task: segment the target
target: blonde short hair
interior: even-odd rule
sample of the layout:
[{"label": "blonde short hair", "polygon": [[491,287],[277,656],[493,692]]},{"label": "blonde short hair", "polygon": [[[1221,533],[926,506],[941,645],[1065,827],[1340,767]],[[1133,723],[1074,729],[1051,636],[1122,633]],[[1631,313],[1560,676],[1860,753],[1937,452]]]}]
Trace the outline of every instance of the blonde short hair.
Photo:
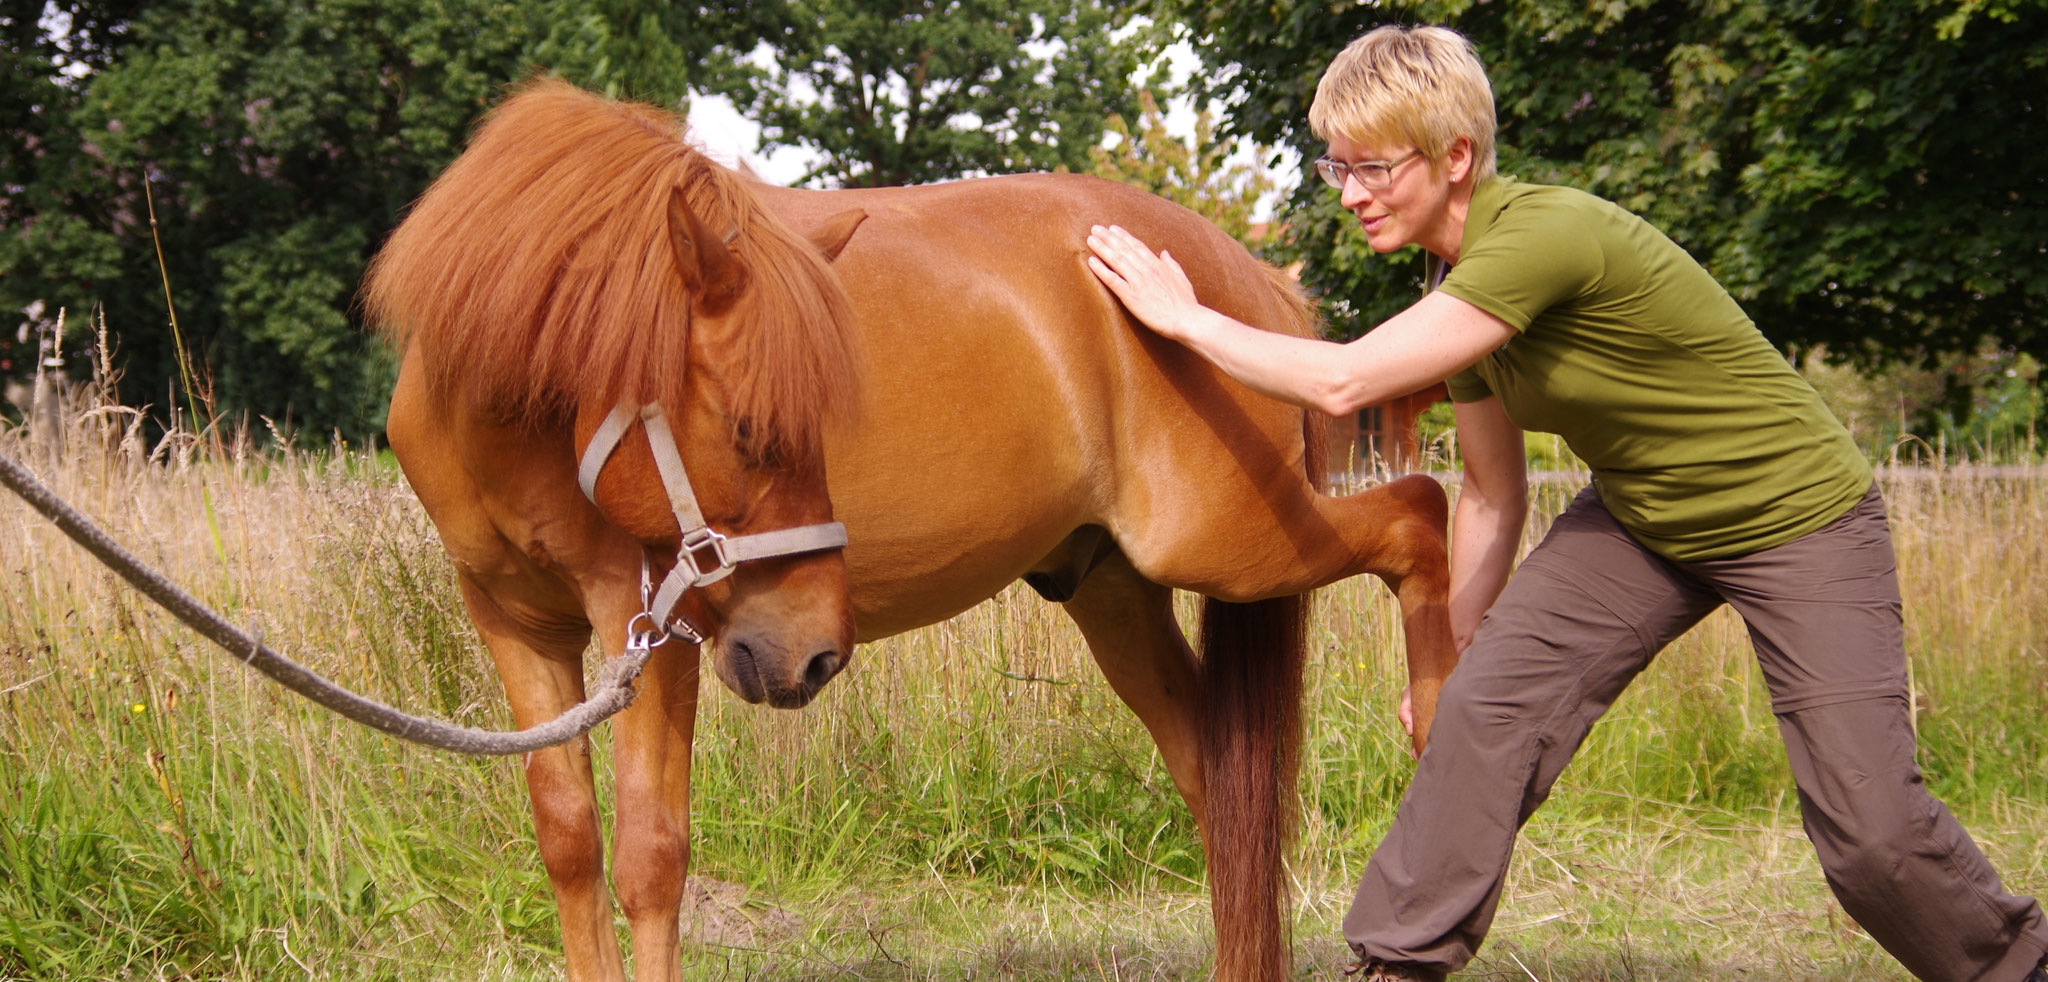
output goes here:
[{"label": "blonde short hair", "polygon": [[1495,107],[1490,85],[1471,41],[1449,28],[1388,25],[1374,29],[1350,43],[1333,61],[1321,78],[1309,114],[1310,126],[1319,139],[1328,140],[1333,133],[1363,143],[1406,143],[1418,149],[1438,168],[1458,136],[1470,138],[1474,153],[1474,180],[1495,174]]}]

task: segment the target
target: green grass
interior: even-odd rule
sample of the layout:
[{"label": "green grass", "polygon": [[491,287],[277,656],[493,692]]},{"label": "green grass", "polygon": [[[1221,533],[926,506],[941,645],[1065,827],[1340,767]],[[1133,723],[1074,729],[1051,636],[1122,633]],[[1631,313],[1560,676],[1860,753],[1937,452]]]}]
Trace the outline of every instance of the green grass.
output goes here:
[{"label": "green grass", "polygon": [[[426,752],[348,725],[252,676],[152,609],[12,499],[0,503],[0,979],[539,979],[560,977],[552,903],[536,854],[516,762]],[[746,706],[708,682],[696,759],[695,870],[719,889],[688,952],[694,979],[1187,979],[1203,973],[1210,944],[1198,839],[1144,734],[1099,680],[1073,629],[1028,591],[1014,590],[953,622],[866,647],[812,708],[793,714]],[[1904,979],[1832,904],[1802,837],[1773,721],[1740,625],[1723,611],[1672,647],[1612,711],[1524,836],[1495,935],[1469,977],[1505,979]],[[487,658],[473,640],[432,530],[392,469],[338,447],[313,454],[104,453],[120,437],[79,428],[68,452],[38,465],[55,485],[176,580],[334,678],[404,707],[486,727],[509,722]],[[2031,572],[2048,566],[2048,471],[1991,481],[1952,471],[1891,481],[1925,771],[2020,892],[2048,893],[2048,583]],[[1298,957],[1303,973],[1328,978],[1343,958],[1337,930],[1354,880],[1389,821],[1410,767],[1391,716],[1401,674],[1395,607],[1377,582],[1348,582],[1318,597],[1295,879]],[[1531,540],[1574,488],[1544,484],[1532,505]],[[36,459],[9,430],[0,447]],[[593,746],[601,773],[609,750],[601,729]]]}]

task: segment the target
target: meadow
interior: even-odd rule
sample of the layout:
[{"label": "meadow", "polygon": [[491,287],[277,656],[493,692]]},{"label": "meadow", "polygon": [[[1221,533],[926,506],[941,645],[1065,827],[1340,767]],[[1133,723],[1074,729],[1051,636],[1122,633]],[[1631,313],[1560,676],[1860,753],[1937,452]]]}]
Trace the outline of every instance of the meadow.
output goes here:
[{"label": "meadow", "polygon": [[[0,501],[0,979],[543,979],[559,977],[552,903],[533,843],[517,761],[426,752],[343,722],[254,676],[157,611],[11,497]],[[1107,690],[1060,611],[1017,587],[955,621],[868,646],[810,709],[791,713],[744,705],[708,679],[697,747],[690,977],[702,979],[1186,979],[1202,977],[1210,943],[1197,836],[1142,730]],[[1906,979],[1830,899],[1802,835],[1777,732],[1740,623],[1724,610],[1670,648],[1604,720],[1524,836],[1492,941],[1465,979]],[[389,460],[354,447],[256,451],[223,439],[145,440],[130,416],[107,408],[70,419],[60,448],[0,424],[0,446],[184,586],[332,678],[411,710],[496,728],[510,721],[487,657],[472,637],[433,531]],[[2048,579],[2048,470],[1949,467],[1886,473],[1904,590],[1922,768],[2019,893],[2048,891]],[[1292,853],[1297,964],[1303,977],[1334,978],[1345,956],[1336,925],[1412,769],[1392,715],[1403,672],[1395,604],[1378,582],[1355,580],[1321,592],[1315,602],[1300,826]],[[1528,535],[1532,543],[1577,485],[1567,478],[1538,485]],[[593,750],[601,774],[609,751],[601,728]]]}]

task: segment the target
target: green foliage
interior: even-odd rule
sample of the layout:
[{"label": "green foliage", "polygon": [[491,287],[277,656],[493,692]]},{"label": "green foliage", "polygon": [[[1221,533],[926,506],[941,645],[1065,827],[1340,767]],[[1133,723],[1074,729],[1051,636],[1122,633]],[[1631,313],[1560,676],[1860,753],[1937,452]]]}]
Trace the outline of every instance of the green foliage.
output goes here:
[{"label": "green foliage", "polygon": [[[1128,81],[1156,32],[1127,30],[1122,5],[1100,2],[851,2],[648,4],[614,0],[92,0],[68,10],[20,2],[1,15],[0,103],[0,310],[70,310],[75,325],[96,305],[116,324],[126,400],[155,404],[160,417],[192,409],[264,414],[284,424],[359,438],[377,433],[394,365],[388,352],[364,332],[353,296],[364,265],[412,200],[459,150],[466,130],[507,85],[544,70],[614,96],[677,105],[691,88],[737,92],[756,107],[772,141],[807,144],[828,156],[816,177],[845,184],[912,183],[977,173],[1085,167],[1109,114],[1134,108]],[[10,318],[0,337],[0,376],[19,379],[33,370],[33,351]],[[772,71],[736,59],[765,41],[776,53]],[[179,366],[195,364],[196,394]]]},{"label": "green foliage", "polygon": [[354,328],[346,314],[362,264],[404,205],[459,144],[460,134],[500,81],[513,76],[520,22],[494,14],[482,0],[435,5],[435,12],[356,0],[321,3],[183,1],[141,5],[106,64],[53,90],[40,112],[50,127],[76,136],[73,146],[48,148],[27,180],[10,178],[10,220],[0,257],[12,274],[0,288],[0,304],[16,309],[38,299],[79,312],[100,304],[123,330],[120,339],[131,399],[161,403],[177,390],[175,340],[167,327],[165,277],[188,351],[213,379],[220,410],[264,412],[321,430],[334,427],[355,435],[374,431],[391,367],[379,344]]},{"label": "green foliage", "polygon": [[1277,186],[1271,175],[1244,162],[1231,162],[1232,144],[1217,140],[1214,114],[1206,109],[1197,116],[1192,141],[1184,142],[1169,132],[1166,120],[1150,90],[1139,94],[1141,112],[1136,130],[1120,115],[1111,116],[1107,129],[1114,139],[1090,150],[1093,175],[1136,185],[1197,212],[1248,247],[1257,244],[1253,219],[1260,197]]},{"label": "green foliage", "polygon": [[676,104],[694,77],[718,77],[709,49],[752,23],[721,7],[651,8],[608,0],[161,0],[88,4],[46,29],[25,15],[0,22],[11,57],[0,112],[14,135],[0,151],[0,309],[14,311],[43,300],[48,318],[67,307],[75,324],[96,304],[117,324],[126,398],[172,411],[186,402],[165,297],[166,279],[186,352],[218,412],[261,414],[320,433],[337,429],[358,439],[378,431],[393,367],[389,353],[363,329],[352,302],[362,269],[409,203],[459,150],[466,130],[507,85],[552,65],[571,81]]},{"label": "green foliage", "polygon": [[1868,456],[1879,461],[2012,463],[2037,461],[2042,453],[2039,430],[2048,415],[2040,382],[2040,363],[2030,356],[1987,345],[1976,351],[1935,359],[1931,364],[1891,364],[1862,371],[1827,361],[1824,352],[1809,352],[1801,369]]},{"label": "green foliage", "polygon": [[[1417,441],[1426,464],[1430,469],[1454,471],[1462,467],[1456,436],[1455,406],[1451,401],[1437,401],[1422,411],[1416,418]],[[1574,454],[1557,434],[1529,431],[1524,433],[1525,465],[1531,472],[1558,472],[1566,474],[1584,474],[1588,466]]]},{"label": "green foliage", "polygon": [[1151,32],[1126,30],[1126,4],[1094,0],[792,0],[771,43],[775,62],[763,75],[745,82],[737,99],[762,124],[764,144],[811,147],[825,158],[803,180],[858,187],[908,185],[970,175],[1058,169],[1085,170],[1108,116],[1135,110],[1131,76],[1139,69]]},{"label": "green foliage", "polygon": [[[1585,188],[1641,213],[1708,265],[1776,343],[1791,347],[1820,344],[1863,363],[1974,349],[1985,338],[2033,353],[2048,351],[2048,172],[2033,144],[2043,118],[2039,79],[2048,64],[2048,4],[2040,0],[1924,0],[1878,4],[1855,0],[1629,0],[1592,4],[1568,0],[1404,0],[1338,8],[1283,0],[1256,4],[1164,4],[1183,18],[1205,59],[1218,69],[1196,87],[1232,102],[1230,133],[1321,152],[1306,127],[1306,110],[1324,65],[1352,38],[1384,22],[1443,23],[1472,37],[1495,85],[1503,173]],[[1347,335],[1362,331],[1413,299],[1419,271],[1413,261],[1372,262],[1331,194],[1304,179],[1290,215],[1293,248],[1312,287],[1338,299],[1332,314]]]},{"label": "green foliage", "polygon": [[526,5],[545,35],[531,47],[530,58],[549,71],[610,96],[673,105],[682,100],[688,87],[722,88],[750,70],[734,61],[733,52],[747,52],[776,25],[781,4],[760,4],[739,0],[705,4],[646,3],[639,0],[543,0]]}]

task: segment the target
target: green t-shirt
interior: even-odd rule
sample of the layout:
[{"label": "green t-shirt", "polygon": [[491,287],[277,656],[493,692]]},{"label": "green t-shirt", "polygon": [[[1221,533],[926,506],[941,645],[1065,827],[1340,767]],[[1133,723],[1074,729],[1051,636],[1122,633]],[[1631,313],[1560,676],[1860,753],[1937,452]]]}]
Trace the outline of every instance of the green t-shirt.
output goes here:
[{"label": "green t-shirt", "polygon": [[1458,261],[1436,287],[1507,322],[1520,333],[1448,382],[1453,400],[1474,401],[1497,394],[1510,419],[1525,429],[1556,433],[1591,467],[1601,500],[1620,523],[1650,550],[1679,561],[1742,555],[1790,541],[1839,517],[1869,490],[1873,473],[1843,427],[1712,276],[1669,238],[1624,208],[1574,189],[1489,178],[1474,190]]}]

